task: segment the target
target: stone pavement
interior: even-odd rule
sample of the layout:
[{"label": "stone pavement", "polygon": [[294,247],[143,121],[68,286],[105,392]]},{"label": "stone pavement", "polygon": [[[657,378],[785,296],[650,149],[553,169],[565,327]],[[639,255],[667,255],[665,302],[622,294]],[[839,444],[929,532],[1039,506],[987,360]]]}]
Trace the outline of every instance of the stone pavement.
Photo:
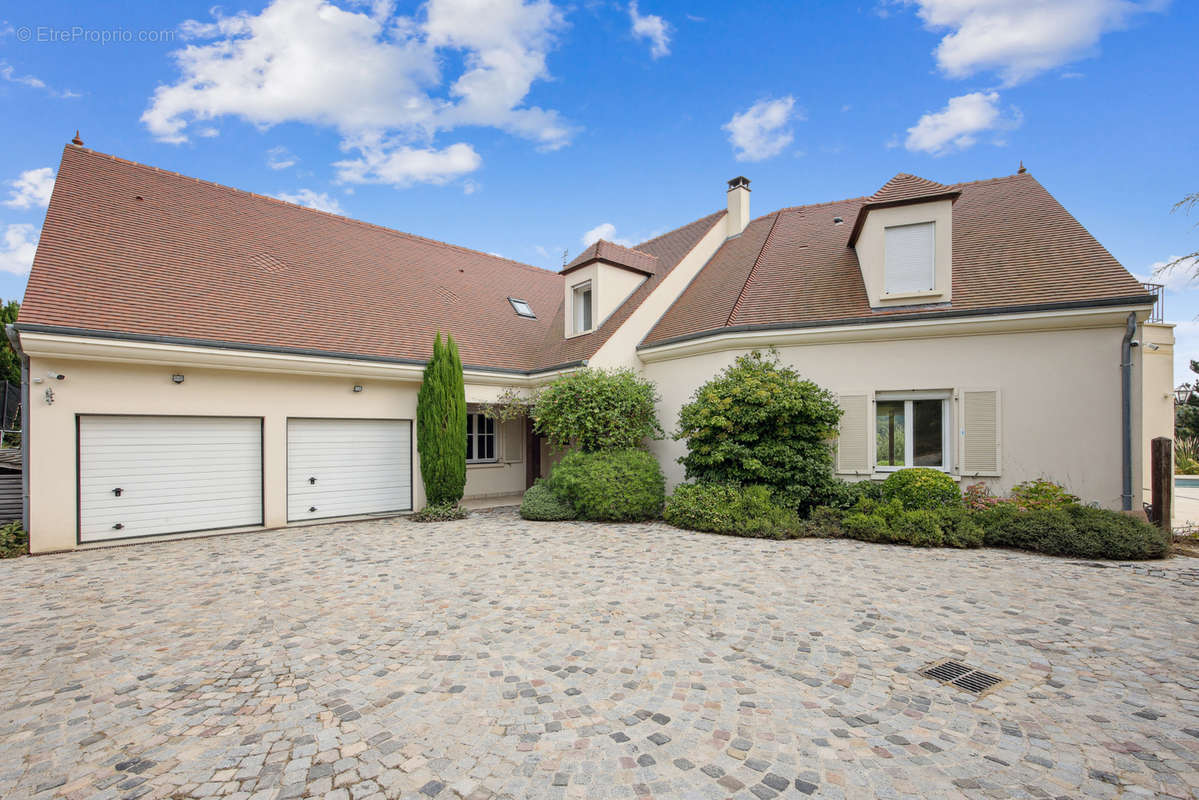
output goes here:
[{"label": "stone pavement", "polygon": [[[1199,587],[1172,578],[1190,559],[1161,562],[1146,572],[1001,551],[918,550],[845,541],[771,542],[683,532],[659,525],[525,523],[503,510],[452,523],[422,525],[399,518],[0,561],[0,795],[4,798],[417,798],[901,798],[1194,797],[1199,778]],[[944,658],[954,658],[1008,681],[982,697],[924,678],[916,670]]]}]

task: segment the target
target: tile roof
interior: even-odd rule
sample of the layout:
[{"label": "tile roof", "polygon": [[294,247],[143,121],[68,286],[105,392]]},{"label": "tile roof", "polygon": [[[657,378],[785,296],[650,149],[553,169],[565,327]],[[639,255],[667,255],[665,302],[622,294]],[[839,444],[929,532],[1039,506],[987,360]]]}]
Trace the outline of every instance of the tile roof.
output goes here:
[{"label": "tile roof", "polygon": [[903,202],[925,197],[934,196],[955,192],[955,188],[906,173],[898,173],[866,200],[867,204]]},{"label": "tile roof", "polygon": [[596,261],[602,261],[647,275],[654,275],[659,259],[651,254],[601,239],[589,246],[565,267],[561,270],[561,274],[566,274]]},{"label": "tile roof", "polygon": [[[845,233],[872,198],[855,198],[831,203],[783,209],[752,221],[741,237],[727,241],[645,339],[644,346],[729,327],[815,324],[886,318],[913,312],[912,308],[877,310],[870,308],[855,251],[846,245]],[[942,188],[960,193],[953,210],[953,278],[952,303],[918,309],[923,313],[949,313],[1076,301],[1099,301],[1145,296],[1142,286],[1028,173]],[[910,191],[899,185],[895,193]],[[846,224],[834,224],[837,216]]]},{"label": "tile roof", "polygon": [[[563,343],[563,276],[540,268],[169,172],[75,146],[66,147],[17,323],[343,354],[359,357],[425,360],[438,330],[454,334],[466,365],[525,371],[590,357],[610,334],[609,327]],[[702,220],[641,245],[641,264],[654,263],[649,284],[655,285],[694,246]],[[518,317],[507,297],[528,300],[538,318]],[[613,317],[626,318],[648,293],[639,291]]]}]

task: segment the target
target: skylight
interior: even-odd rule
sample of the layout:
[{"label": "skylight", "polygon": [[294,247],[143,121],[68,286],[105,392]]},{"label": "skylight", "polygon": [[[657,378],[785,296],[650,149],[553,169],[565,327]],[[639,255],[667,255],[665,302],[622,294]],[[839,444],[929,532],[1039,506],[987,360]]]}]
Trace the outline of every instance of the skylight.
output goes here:
[{"label": "skylight", "polygon": [[520,316],[530,318],[537,318],[528,302],[520,299],[509,297],[508,299],[515,311]]}]

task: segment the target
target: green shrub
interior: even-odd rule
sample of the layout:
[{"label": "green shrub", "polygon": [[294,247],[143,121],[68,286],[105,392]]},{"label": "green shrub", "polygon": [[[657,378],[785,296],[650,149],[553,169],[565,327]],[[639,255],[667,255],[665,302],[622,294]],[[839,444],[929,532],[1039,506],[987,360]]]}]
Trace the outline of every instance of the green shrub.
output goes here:
[{"label": "green shrub", "polygon": [[1060,485],[1046,479],[1036,479],[1023,482],[1013,487],[1010,493],[1011,501],[1021,508],[1027,510],[1043,508],[1059,508],[1079,504],[1079,497],[1069,493]]},{"label": "green shrub", "polygon": [[906,510],[929,510],[945,506],[962,504],[962,496],[955,481],[946,473],[930,468],[915,467],[899,470],[888,477],[882,484],[882,497],[888,500],[894,498],[899,500]]},{"label": "green shrub", "polygon": [[574,509],[566,502],[558,498],[546,485],[543,481],[539,480],[525,492],[520,509],[521,518],[528,520],[547,521],[569,520],[575,517]]},{"label": "green shrub", "polygon": [[835,478],[830,484],[821,501],[823,506],[842,509],[853,508],[860,499],[877,500],[882,499],[882,483],[867,479],[855,482],[850,482]]},{"label": "green shrub", "polygon": [[983,526],[987,545],[1009,547],[1068,557],[1137,560],[1165,557],[1169,551],[1169,538],[1163,531],[1133,516],[1105,509],[1074,505],[1055,508],[1039,508],[1023,511],[1011,504],[1003,504],[978,514]]},{"label": "green shrub", "polygon": [[20,521],[13,521],[0,527],[0,558],[11,558],[26,554],[28,547],[28,536]]},{"label": "green shrub", "polygon": [[469,513],[466,509],[462,508],[455,502],[434,504],[430,503],[424,508],[409,515],[407,519],[417,522],[438,522],[464,519],[468,517]]},{"label": "green shrub", "polygon": [[1199,461],[1180,451],[1175,453],[1175,474],[1186,475],[1192,475],[1199,474]]},{"label": "green shrub", "polygon": [[944,536],[936,511],[924,509],[904,510],[892,524],[890,542],[920,547],[939,547],[945,544]]},{"label": "green shrub", "polygon": [[560,448],[576,447],[586,452],[639,447],[646,438],[658,438],[664,435],[656,417],[655,406],[658,398],[654,384],[627,369],[607,371],[598,369],[582,369],[560,377],[540,392],[532,408],[535,430],[548,438],[551,444]]},{"label": "green shrub", "polygon": [[432,355],[425,368],[417,402],[416,424],[421,473],[428,503],[435,506],[456,505],[462,497],[465,484],[466,438],[466,408],[463,373],[457,346],[451,335],[444,346],[438,332]]},{"label": "green shrub", "polygon": [[800,519],[794,511],[776,502],[768,486],[736,486],[724,484],[700,483],[696,484],[681,484],[666,502],[664,516],[668,523],[685,529],[764,538],[789,538],[797,536],[801,529]]},{"label": "green shrub", "polygon": [[936,515],[943,534],[945,546],[964,548],[970,548],[981,547],[984,542],[984,535],[982,527],[975,518],[975,514],[963,506],[944,506],[935,510]]},{"label": "green shrub", "polygon": [[546,487],[575,510],[576,518],[589,520],[624,521],[655,519],[661,516],[664,500],[664,478],[656,459],[643,449],[628,449],[593,452],[575,451],[567,454],[553,469],[546,482]]},{"label": "green shrub", "polygon": [[872,542],[889,542],[891,538],[891,530],[886,519],[877,514],[870,514],[860,511],[853,511],[845,516],[842,520],[841,524],[845,537]]},{"label": "green shrub", "polygon": [[688,479],[714,483],[769,486],[779,501],[804,514],[817,505],[828,505],[828,499],[835,491],[831,442],[842,412],[833,394],[780,364],[777,355],[765,356],[757,351],[743,356],[698,389],[679,413],[679,430],[674,438],[685,441],[689,452],[680,459]]},{"label": "green shrub", "polygon": [[819,506],[813,509],[808,519],[804,523],[804,531],[805,535],[824,538],[842,538],[845,534],[842,524],[842,520],[845,513],[842,509],[826,506]]}]

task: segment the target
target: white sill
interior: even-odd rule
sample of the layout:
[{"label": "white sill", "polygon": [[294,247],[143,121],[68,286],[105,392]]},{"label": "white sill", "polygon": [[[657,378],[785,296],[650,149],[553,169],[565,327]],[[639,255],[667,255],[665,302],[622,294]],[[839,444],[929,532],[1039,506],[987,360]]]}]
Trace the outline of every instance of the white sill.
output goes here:
[{"label": "white sill", "polygon": [[[868,476],[871,480],[884,480],[894,474],[908,467],[876,467],[873,473]],[[935,469],[947,475],[955,481],[960,482],[962,478],[962,475],[937,467],[929,467],[929,469]]]},{"label": "white sill", "polygon": [[939,297],[945,294],[942,290],[925,290],[910,292],[890,293],[884,292],[881,299],[885,301],[898,300],[919,299],[924,298]]},{"label": "white sill", "polygon": [[467,462],[466,467],[468,470],[473,469],[480,469],[504,467],[506,464],[497,460],[495,461]]},{"label": "white sill", "polygon": [[573,332],[567,335],[566,339],[574,338],[592,333],[596,330],[594,327],[584,331]]}]

